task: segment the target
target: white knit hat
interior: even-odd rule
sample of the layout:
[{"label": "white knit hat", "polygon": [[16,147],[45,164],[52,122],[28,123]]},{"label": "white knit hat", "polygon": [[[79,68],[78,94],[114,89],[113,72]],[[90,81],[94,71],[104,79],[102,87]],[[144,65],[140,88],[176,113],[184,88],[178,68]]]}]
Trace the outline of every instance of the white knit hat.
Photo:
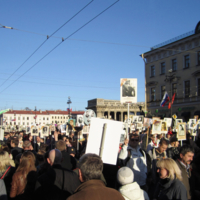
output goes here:
[{"label": "white knit hat", "polygon": [[123,167],[119,169],[117,174],[117,178],[118,182],[122,185],[125,185],[133,182],[134,176],[133,171],[128,167]]}]

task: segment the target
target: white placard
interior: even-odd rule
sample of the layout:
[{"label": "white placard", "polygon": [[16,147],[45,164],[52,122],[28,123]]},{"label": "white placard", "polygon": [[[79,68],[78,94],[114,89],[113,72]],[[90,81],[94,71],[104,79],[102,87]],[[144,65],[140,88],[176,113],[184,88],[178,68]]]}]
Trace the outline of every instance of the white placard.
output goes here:
[{"label": "white placard", "polygon": [[77,115],[77,124],[75,125],[80,126],[84,126],[84,122],[83,115]]},{"label": "white placard", "polygon": [[4,139],[4,129],[0,128],[0,140],[3,141]]},{"label": "white placard", "polygon": [[40,129],[36,126],[31,126],[31,136],[39,136],[39,130],[37,129]]},{"label": "white placard", "polygon": [[152,133],[153,134],[161,134],[161,132],[162,120],[153,119]]},{"label": "white placard", "polygon": [[137,103],[137,79],[129,78],[121,78],[120,81],[120,102],[123,103],[129,102],[132,103]]},{"label": "white placard", "polygon": [[116,165],[117,158],[118,154],[120,140],[122,132],[123,122],[108,120],[109,119],[91,118],[91,121],[89,135],[88,141],[86,149],[86,153],[96,153],[94,154],[100,155],[100,147],[102,139],[102,136],[104,124],[107,124],[104,147],[103,152],[102,158],[103,162],[109,164]]},{"label": "white placard", "polygon": [[66,124],[62,124],[61,126],[60,124],[61,132],[62,133],[66,133]]},{"label": "white placard", "polygon": [[167,127],[171,127],[172,122],[172,118],[164,118],[164,122],[165,120],[167,124]]},{"label": "white placard", "polygon": [[49,135],[49,127],[47,126],[42,126],[41,129],[41,136],[44,137],[48,137]]},{"label": "white placard", "polygon": [[190,129],[194,129],[196,125],[196,119],[189,119],[189,127]]}]

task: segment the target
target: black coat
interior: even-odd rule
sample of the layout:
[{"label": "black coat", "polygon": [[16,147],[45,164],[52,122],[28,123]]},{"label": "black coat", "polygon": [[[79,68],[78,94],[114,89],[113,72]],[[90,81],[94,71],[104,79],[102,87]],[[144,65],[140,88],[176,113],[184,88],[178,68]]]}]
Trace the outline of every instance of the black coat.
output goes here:
[{"label": "black coat", "polygon": [[158,200],[187,200],[187,194],[186,189],[182,182],[178,179],[172,179],[174,180],[168,179],[162,179],[164,180],[160,180],[160,182],[158,182],[154,195],[154,198]]},{"label": "black coat", "polygon": [[38,199],[45,200],[66,200],[69,196],[73,194],[76,189],[80,184],[79,178],[75,172],[69,170],[65,170],[59,165],[54,165],[48,169],[46,173],[45,173],[39,177],[36,183],[35,194],[35,199],[40,200]]},{"label": "black coat", "polygon": [[23,149],[18,147],[15,147],[11,149],[11,153],[13,157],[14,162],[16,157],[16,156],[21,153],[23,153]]},{"label": "black coat", "polygon": [[68,152],[64,151],[60,152],[62,153],[62,162],[61,164],[62,168],[69,170],[73,170],[76,169],[77,162],[75,158],[71,156],[70,155]]}]

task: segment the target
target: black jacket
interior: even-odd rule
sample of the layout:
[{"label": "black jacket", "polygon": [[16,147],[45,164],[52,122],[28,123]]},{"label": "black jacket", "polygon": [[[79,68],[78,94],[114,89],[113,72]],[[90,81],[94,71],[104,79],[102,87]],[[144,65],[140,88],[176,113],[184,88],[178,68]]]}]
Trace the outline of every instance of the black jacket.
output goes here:
[{"label": "black jacket", "polygon": [[11,149],[11,153],[13,157],[14,162],[16,157],[16,156],[21,153],[23,153],[23,149],[18,147],[15,147]]},{"label": "black jacket", "polygon": [[174,180],[168,179],[163,179],[158,182],[154,195],[154,198],[158,200],[187,200],[187,194],[186,189],[182,182],[178,179],[172,179]]},{"label": "black jacket", "polygon": [[62,168],[69,170],[73,170],[76,169],[77,162],[75,158],[71,156],[70,155],[68,152],[64,151],[60,152],[62,153],[62,162],[61,164]]},{"label": "black jacket", "polygon": [[176,160],[179,158],[179,152],[180,148],[176,147],[170,147],[172,148],[169,148],[166,150],[168,159],[169,158],[173,158],[171,159]]},{"label": "black jacket", "polygon": [[65,170],[59,165],[54,165],[48,169],[46,173],[45,173],[39,177],[36,183],[35,194],[35,199],[40,200],[38,199],[45,200],[66,200],[69,196],[73,194],[76,189],[80,184],[79,178],[75,172],[69,170]]}]

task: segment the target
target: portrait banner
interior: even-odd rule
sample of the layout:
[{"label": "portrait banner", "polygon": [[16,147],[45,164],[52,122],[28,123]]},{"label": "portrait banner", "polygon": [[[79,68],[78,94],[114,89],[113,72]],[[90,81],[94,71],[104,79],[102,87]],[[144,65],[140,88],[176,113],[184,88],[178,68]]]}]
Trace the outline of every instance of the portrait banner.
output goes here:
[{"label": "portrait banner", "polygon": [[161,134],[162,120],[153,119],[152,132],[152,134]]},{"label": "portrait banner", "polygon": [[137,103],[137,79],[129,78],[121,78],[120,81],[120,102],[123,103]]},{"label": "portrait banner", "polygon": [[50,136],[49,135],[49,127],[47,126],[42,126],[41,129],[41,136],[46,137]]},{"label": "portrait banner", "polygon": [[178,123],[177,126],[177,136],[178,140],[186,140],[186,123]]},{"label": "portrait banner", "polygon": [[37,126],[31,126],[31,136],[39,136],[39,131]]},{"label": "portrait banner", "polygon": [[151,126],[150,119],[151,118],[144,118],[143,126],[147,128]]},{"label": "portrait banner", "polygon": [[167,127],[171,127],[172,123],[172,118],[164,118],[164,120],[167,124]]}]

